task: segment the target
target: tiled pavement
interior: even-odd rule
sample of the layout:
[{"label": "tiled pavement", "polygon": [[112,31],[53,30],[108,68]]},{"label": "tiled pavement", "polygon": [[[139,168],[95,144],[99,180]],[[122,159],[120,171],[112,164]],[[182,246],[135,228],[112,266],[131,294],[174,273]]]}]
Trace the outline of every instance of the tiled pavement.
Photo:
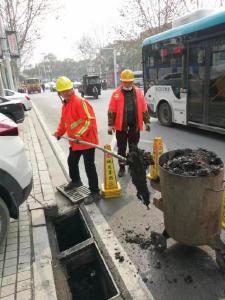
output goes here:
[{"label": "tiled pavement", "polygon": [[57,299],[55,289],[51,261],[51,250],[50,250],[44,210],[44,206],[50,214],[56,210],[56,202],[47,167],[38,139],[32,120],[30,113],[28,113],[23,124],[19,126],[20,134],[25,143],[26,148],[26,152],[31,164],[33,172],[33,178],[34,182],[32,191],[27,201],[20,206],[20,214],[18,220],[11,220],[8,235],[5,243],[0,246],[0,282],[1,286],[0,293],[0,299],[9,300],[21,300],[36,299],[40,300],[49,299]]}]

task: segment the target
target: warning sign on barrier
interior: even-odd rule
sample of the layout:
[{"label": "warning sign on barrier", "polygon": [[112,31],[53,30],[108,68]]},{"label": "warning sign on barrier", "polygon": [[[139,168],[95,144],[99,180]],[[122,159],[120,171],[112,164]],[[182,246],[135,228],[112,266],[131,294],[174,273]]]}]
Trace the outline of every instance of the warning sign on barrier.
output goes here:
[{"label": "warning sign on barrier", "polygon": [[[104,156],[104,182],[102,185],[101,190],[103,198],[111,198],[120,197],[121,195],[121,188],[116,176],[113,159],[111,155],[107,153],[105,153]],[[105,144],[104,149],[109,150],[111,151],[111,147],[110,145],[106,145]]]},{"label": "warning sign on barrier", "polygon": [[149,174],[147,176],[148,179],[153,180],[157,180],[159,175],[158,167],[159,163],[159,159],[160,157],[163,153],[163,142],[161,137],[156,137],[154,138],[153,147],[153,156],[154,164],[150,166]]}]

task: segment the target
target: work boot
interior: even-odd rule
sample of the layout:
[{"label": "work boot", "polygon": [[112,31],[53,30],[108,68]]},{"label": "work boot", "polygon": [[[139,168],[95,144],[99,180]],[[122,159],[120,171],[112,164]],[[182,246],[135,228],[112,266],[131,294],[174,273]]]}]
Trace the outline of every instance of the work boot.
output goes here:
[{"label": "work boot", "polygon": [[101,198],[101,196],[99,192],[95,193],[92,193],[85,198],[84,200],[84,204],[86,205],[93,204],[91,203],[96,202],[100,200]]},{"label": "work boot", "polygon": [[83,185],[84,184],[80,181],[75,182],[71,181],[64,187],[64,191],[69,191],[75,188],[77,188]]},{"label": "work boot", "polygon": [[119,178],[120,177],[123,177],[125,173],[125,166],[120,166],[118,173]]}]

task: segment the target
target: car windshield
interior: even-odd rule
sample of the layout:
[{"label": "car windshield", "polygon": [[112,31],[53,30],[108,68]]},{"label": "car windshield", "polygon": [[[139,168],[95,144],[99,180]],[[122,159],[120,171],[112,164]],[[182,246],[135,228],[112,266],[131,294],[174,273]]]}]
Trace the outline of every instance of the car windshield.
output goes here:
[{"label": "car windshield", "polygon": [[14,95],[14,92],[7,90],[5,90],[5,96],[10,96]]},{"label": "car windshield", "polygon": [[88,78],[87,81],[88,84],[96,84],[100,83],[100,79],[98,78]]},{"label": "car windshield", "polygon": [[27,78],[26,83],[31,84],[39,84],[39,79],[28,79]]}]

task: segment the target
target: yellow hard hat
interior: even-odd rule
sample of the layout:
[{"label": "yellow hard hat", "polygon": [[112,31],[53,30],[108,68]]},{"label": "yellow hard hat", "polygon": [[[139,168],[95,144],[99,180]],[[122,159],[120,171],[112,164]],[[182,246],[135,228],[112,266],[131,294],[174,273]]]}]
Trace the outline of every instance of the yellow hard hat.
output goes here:
[{"label": "yellow hard hat", "polygon": [[124,82],[130,82],[134,81],[134,75],[133,71],[129,70],[130,69],[126,69],[122,71],[120,75],[120,80]]},{"label": "yellow hard hat", "polygon": [[73,84],[71,80],[68,78],[64,76],[62,76],[58,78],[56,82],[56,89],[59,93],[60,92],[72,89],[73,88]]}]

